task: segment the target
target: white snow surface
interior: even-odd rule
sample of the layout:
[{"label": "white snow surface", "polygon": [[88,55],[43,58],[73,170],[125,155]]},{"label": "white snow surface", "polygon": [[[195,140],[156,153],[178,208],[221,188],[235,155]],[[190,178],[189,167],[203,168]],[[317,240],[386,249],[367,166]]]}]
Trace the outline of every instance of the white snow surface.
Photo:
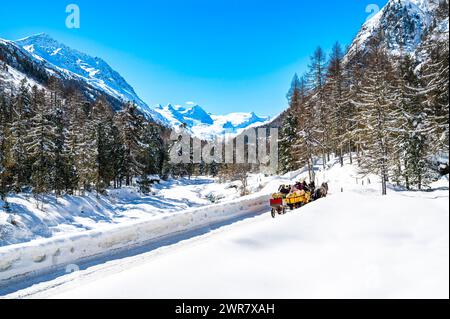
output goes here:
[{"label": "white snow surface", "polygon": [[5,86],[8,87],[14,91],[18,90],[22,81],[22,80],[26,79],[28,87],[30,88],[36,85],[38,89],[43,89],[43,86],[38,83],[32,79],[29,78],[21,72],[12,67],[8,65],[7,68],[9,69],[5,72],[1,72],[0,75],[0,80],[5,83]]},{"label": "white snow surface", "polygon": [[[359,178],[355,167],[347,164],[342,168],[334,161],[327,169],[318,173],[318,180],[330,182],[330,196],[273,220],[268,213],[246,215],[248,218],[173,242],[164,244],[132,256],[125,256],[82,268],[77,272],[49,279],[9,294],[6,298],[442,298],[449,299],[449,188],[448,175],[435,183],[429,192],[407,191],[390,187],[388,196],[380,196],[380,183],[375,176]],[[279,184],[304,178],[307,174],[303,170],[270,180],[259,193],[245,199],[245,204],[240,200],[233,201],[234,205],[222,207],[231,214],[237,214],[236,207],[252,206],[255,213],[260,209],[266,194],[275,191]],[[141,234],[142,225],[136,224],[136,232]],[[43,257],[35,252],[35,263]],[[82,248],[77,243],[74,238],[73,245],[78,249]],[[92,243],[95,248],[96,238]]]}]

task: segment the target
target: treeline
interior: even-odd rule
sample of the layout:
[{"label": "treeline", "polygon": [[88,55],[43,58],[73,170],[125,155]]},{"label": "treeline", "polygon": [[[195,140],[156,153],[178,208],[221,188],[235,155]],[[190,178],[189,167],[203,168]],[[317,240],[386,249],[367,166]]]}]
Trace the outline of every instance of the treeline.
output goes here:
[{"label": "treeline", "polygon": [[125,104],[121,112],[115,112],[106,100],[102,98],[90,103],[80,91],[74,90],[67,92],[62,90],[57,80],[52,80],[44,91],[36,86],[31,87],[24,79],[17,90],[12,90],[5,84],[0,83],[0,195],[4,199],[7,194],[31,191],[35,194],[82,194],[86,191],[96,191],[101,194],[107,187],[119,187],[132,184],[138,181],[143,191],[148,190],[149,183],[148,176],[155,174],[169,174],[167,149],[163,137],[163,128],[147,120],[132,103]]},{"label": "treeline", "polygon": [[396,56],[388,54],[381,43],[380,37],[375,37],[364,50],[356,50],[352,55],[351,59],[347,59],[339,44],[335,44],[329,59],[319,47],[312,56],[309,71],[302,77],[295,76],[288,96],[290,107],[285,115],[281,133],[280,158],[281,171],[286,172],[308,165],[310,169],[310,177],[314,180],[313,158],[322,157],[324,163],[334,154],[339,157],[342,165],[344,154],[350,154],[350,160],[357,162],[363,174],[373,173],[381,177],[384,195],[388,181],[411,188],[421,189],[436,177],[436,156],[443,153],[448,157],[449,141],[449,98],[448,94],[449,74],[449,60],[448,33],[445,34],[447,41],[437,42],[422,48],[427,60],[418,62],[406,52]]}]

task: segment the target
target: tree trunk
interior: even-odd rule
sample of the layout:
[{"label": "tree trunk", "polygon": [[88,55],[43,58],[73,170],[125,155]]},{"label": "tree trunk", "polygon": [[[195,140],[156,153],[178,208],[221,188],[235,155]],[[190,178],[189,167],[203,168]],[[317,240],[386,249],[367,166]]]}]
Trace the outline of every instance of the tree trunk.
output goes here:
[{"label": "tree trunk", "polygon": [[350,158],[350,163],[352,166],[353,162],[352,149],[351,145],[351,141],[349,141],[349,146],[348,150]]},{"label": "tree trunk", "polygon": [[310,181],[313,181],[312,171],[310,159],[308,159],[308,172]]}]

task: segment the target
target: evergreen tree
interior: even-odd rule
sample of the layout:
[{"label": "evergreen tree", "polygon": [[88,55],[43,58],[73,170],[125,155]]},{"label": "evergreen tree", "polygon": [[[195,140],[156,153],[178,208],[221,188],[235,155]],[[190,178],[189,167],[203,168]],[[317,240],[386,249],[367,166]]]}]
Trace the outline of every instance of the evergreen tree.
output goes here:
[{"label": "evergreen tree", "polygon": [[373,173],[379,175],[382,182],[382,194],[387,195],[387,185],[390,175],[390,170],[393,164],[393,125],[395,118],[394,114],[395,106],[393,92],[391,86],[393,71],[391,64],[385,52],[382,48],[379,41],[375,39],[370,46],[370,51],[369,64],[366,70],[364,82],[361,92],[359,104],[362,121],[364,121],[363,159],[360,165],[362,172],[366,174]]},{"label": "evergreen tree", "polygon": [[37,195],[47,193],[52,191],[53,179],[52,172],[54,172],[55,156],[55,143],[56,137],[55,130],[55,126],[52,120],[51,109],[46,105],[45,92],[33,87],[33,100],[32,104],[34,116],[31,119],[30,127],[27,134],[25,146],[28,153],[32,161],[32,166],[31,183],[33,187],[33,192]]},{"label": "evergreen tree", "polygon": [[281,136],[279,144],[279,160],[280,158],[279,168],[281,173],[286,173],[295,169],[298,159],[294,158],[294,146],[298,141],[298,121],[296,116],[293,111],[289,111],[283,123],[281,131]]},{"label": "evergreen tree", "polygon": [[62,92],[57,79],[53,79],[49,85],[50,91],[50,99],[49,104],[52,111],[52,120],[54,124],[55,134],[55,152],[53,184],[52,188],[53,188],[57,196],[61,196],[63,192],[67,190],[67,172],[69,163],[65,153],[66,133],[66,114],[63,105]]},{"label": "evergreen tree", "polygon": [[330,144],[334,150],[335,153],[339,155],[340,162],[343,167],[343,158],[347,144],[347,139],[348,135],[345,133],[350,129],[348,121],[348,103],[346,99],[346,87],[344,67],[342,61],[344,55],[339,43],[336,43],[333,47],[328,66],[326,92],[329,108],[330,129]]},{"label": "evergreen tree", "polygon": [[17,96],[13,99],[11,124],[10,125],[10,151],[9,168],[13,177],[12,187],[15,192],[21,192],[23,186],[27,185],[29,179],[30,169],[28,166],[27,152],[25,148],[25,141],[27,133],[30,127],[30,120],[32,116],[31,103],[31,98],[27,82],[24,78],[21,82]]},{"label": "evergreen tree", "polygon": [[427,49],[430,60],[425,65],[422,72],[421,77],[423,88],[422,94],[424,98],[424,102],[425,110],[430,120],[428,128],[431,140],[429,144],[433,146],[433,150],[435,154],[440,151],[444,151],[448,153],[449,149],[449,57],[448,30],[446,34],[447,41],[435,43]]},{"label": "evergreen tree", "polygon": [[133,178],[142,176],[146,165],[143,162],[145,157],[144,150],[146,147],[142,140],[144,129],[144,120],[141,114],[139,114],[135,105],[130,103],[124,107],[124,110],[119,113],[119,117],[121,137],[124,148],[124,155],[123,166],[121,170],[127,186],[132,185]]},{"label": "evergreen tree", "polygon": [[311,58],[308,75],[309,85],[312,95],[311,99],[314,103],[309,104],[313,107],[311,120],[313,121],[311,124],[313,129],[314,139],[318,142],[316,146],[319,148],[322,154],[324,168],[328,159],[329,161],[330,139],[330,126],[329,109],[326,103],[325,95],[326,71],[326,56],[322,48],[318,47]]},{"label": "evergreen tree", "polygon": [[[7,106],[5,96],[2,94],[0,94],[0,200],[6,202],[6,196],[8,192],[7,183],[7,175],[8,173],[6,167],[6,153],[7,131]],[[1,88],[0,89],[0,93],[2,93]]]},{"label": "evergreen tree", "polygon": [[301,107],[301,95],[302,85],[296,73],[291,83],[291,87],[287,96],[290,107],[284,120],[281,130],[281,135],[279,145],[279,166],[280,172],[285,173],[297,169],[300,159],[297,153],[296,155],[294,145],[298,142],[299,122],[298,118],[302,112]]},{"label": "evergreen tree", "polygon": [[408,189],[412,185],[416,185],[418,189],[429,182],[430,172],[430,162],[429,143],[427,131],[427,127],[428,117],[425,110],[420,92],[420,85],[419,80],[414,71],[415,66],[412,60],[408,55],[404,55],[400,61],[398,69],[398,80],[396,84],[396,103],[397,103],[395,116],[396,120],[395,125],[397,129],[395,133],[396,138],[394,150],[397,156],[397,166],[395,170],[395,179],[398,184],[404,183]]}]

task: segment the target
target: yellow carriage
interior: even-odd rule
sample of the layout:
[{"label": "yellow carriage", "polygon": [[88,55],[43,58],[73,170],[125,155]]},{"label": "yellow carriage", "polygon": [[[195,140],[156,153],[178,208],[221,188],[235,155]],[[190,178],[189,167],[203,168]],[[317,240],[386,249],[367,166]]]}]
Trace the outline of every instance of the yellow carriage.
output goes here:
[{"label": "yellow carriage", "polygon": [[306,192],[303,190],[299,190],[301,191],[296,191],[286,196],[286,203],[291,210],[301,207],[309,203],[311,199],[311,194],[310,192]]}]

